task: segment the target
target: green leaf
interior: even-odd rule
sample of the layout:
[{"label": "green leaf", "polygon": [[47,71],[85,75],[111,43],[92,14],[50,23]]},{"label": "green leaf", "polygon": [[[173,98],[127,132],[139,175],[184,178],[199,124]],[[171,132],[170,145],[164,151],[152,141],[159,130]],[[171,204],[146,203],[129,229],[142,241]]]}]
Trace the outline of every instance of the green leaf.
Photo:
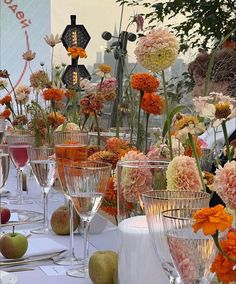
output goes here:
[{"label": "green leaf", "polygon": [[[172,123],[172,120],[175,114],[179,112],[185,108],[186,108],[188,107],[184,105],[180,105],[176,107],[170,112],[169,116],[170,124]],[[162,136],[165,137],[166,134],[168,130],[167,127],[167,121],[165,121],[163,128]]]}]

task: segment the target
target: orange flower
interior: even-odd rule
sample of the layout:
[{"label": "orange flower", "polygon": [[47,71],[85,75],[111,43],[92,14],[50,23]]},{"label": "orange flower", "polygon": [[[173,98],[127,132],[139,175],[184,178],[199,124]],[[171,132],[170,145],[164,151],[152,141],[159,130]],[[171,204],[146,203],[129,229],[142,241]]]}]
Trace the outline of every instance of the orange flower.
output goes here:
[{"label": "orange flower", "polygon": [[[198,137],[192,136],[193,140],[193,142],[195,145],[198,157],[200,158],[202,155],[202,151],[201,147],[202,145],[202,141],[199,139],[196,138]],[[184,154],[186,156],[193,157],[193,153],[192,148],[190,145],[186,145],[185,147]]]},{"label": "orange flower", "polygon": [[3,118],[8,119],[10,117],[11,113],[12,112],[8,109],[5,109],[1,114],[0,112],[0,117],[5,117]]},{"label": "orange flower", "polygon": [[165,102],[163,98],[155,93],[144,93],[144,95],[142,101],[141,108],[146,112],[149,114],[159,115],[163,113],[165,104]]},{"label": "orange flower", "polygon": [[[235,265],[235,262],[224,256],[219,252],[216,257],[212,264],[211,268],[211,272],[215,272],[217,276],[219,281],[221,281],[225,284],[232,283],[236,282],[236,270],[234,269]],[[227,239],[222,241],[220,241],[220,245],[223,251],[232,258],[235,259],[236,257],[236,233],[232,231],[230,231],[227,235]]]},{"label": "orange flower", "polygon": [[77,94],[75,90],[69,90],[67,91],[66,91],[64,95],[65,95],[66,98],[70,99],[74,98]]},{"label": "orange flower", "polygon": [[5,105],[11,102],[12,100],[11,96],[9,95],[7,95],[0,100],[1,105]]},{"label": "orange flower", "polygon": [[104,73],[110,73],[112,70],[111,66],[110,66],[106,64],[100,64],[98,67],[99,70]]},{"label": "orange flower", "polygon": [[101,151],[97,152],[88,157],[89,160],[98,161],[106,162],[112,164],[112,168],[115,169],[118,159],[118,157],[116,153],[109,151]]},{"label": "orange flower", "polygon": [[43,92],[43,96],[44,100],[49,100],[60,101],[62,98],[64,94],[64,91],[60,89],[59,89],[49,88],[51,89],[47,89]]},{"label": "orange flower", "polygon": [[105,147],[107,151],[113,152],[117,154],[119,159],[125,155],[125,154],[131,150],[135,150],[136,148],[130,146],[128,142],[123,139],[116,137],[111,137],[113,138],[109,138],[106,142],[106,146]]},{"label": "orange flower", "polygon": [[49,125],[50,125],[54,128],[55,128],[64,123],[65,121],[65,117],[59,113],[57,112],[53,112],[48,114],[48,119]]},{"label": "orange flower", "polygon": [[156,91],[160,84],[159,80],[155,77],[146,73],[136,73],[138,74],[133,74],[131,77],[131,84],[133,89],[136,89],[145,92],[151,93]]},{"label": "orange flower", "polygon": [[117,214],[117,190],[114,189],[114,177],[110,177],[106,190],[102,205],[101,206],[101,210],[102,210],[108,214],[112,216],[116,216]]},{"label": "orange flower", "polygon": [[213,235],[215,234],[217,230],[222,231],[226,229],[231,227],[233,219],[233,217],[224,210],[224,206],[222,205],[217,205],[217,206],[210,208],[203,208],[194,213],[193,218],[196,220],[194,226],[193,224],[193,228],[195,233],[200,229],[204,229],[203,230],[204,235]]},{"label": "orange flower", "polygon": [[74,59],[78,57],[82,58],[86,58],[87,57],[86,52],[83,48],[79,47],[69,47],[67,51],[68,51],[68,55],[72,57]]}]

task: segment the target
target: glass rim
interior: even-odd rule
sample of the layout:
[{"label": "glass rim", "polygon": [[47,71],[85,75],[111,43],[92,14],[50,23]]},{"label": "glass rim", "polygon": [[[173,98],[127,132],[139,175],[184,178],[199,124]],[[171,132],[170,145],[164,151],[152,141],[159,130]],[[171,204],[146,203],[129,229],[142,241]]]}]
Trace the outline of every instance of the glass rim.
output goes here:
[{"label": "glass rim", "polygon": [[53,136],[55,134],[67,133],[72,134],[84,134],[88,135],[88,132],[86,131],[82,131],[78,129],[74,130],[58,130],[53,132]]},{"label": "glass rim", "polygon": [[10,156],[9,153],[6,153],[0,152],[0,158],[3,157],[9,156],[8,157]]},{"label": "glass rim", "polygon": [[[68,165],[64,165],[64,169],[69,168],[74,169],[72,168],[79,169],[92,169],[90,170],[99,169],[112,169],[112,164],[106,162],[94,161],[86,160],[88,161],[79,161],[75,163],[77,164]],[[91,164],[91,166],[86,165],[88,162],[92,164],[102,165],[100,167],[98,166],[99,167],[94,166],[94,168]]]},{"label": "glass rim", "polygon": [[8,148],[16,148],[14,147],[23,148],[27,148],[25,147],[30,148],[32,148],[32,144],[25,142],[15,142],[17,143],[13,143],[9,145],[8,144]]},{"label": "glass rim", "polygon": [[169,163],[169,161],[157,160],[128,160],[126,161],[118,161],[117,165],[119,166],[123,166],[129,168],[135,168],[141,164],[142,164],[142,168],[159,168],[160,166],[164,166],[168,167]]},{"label": "glass rim", "polygon": [[161,212],[162,216],[162,217],[171,219],[180,220],[193,220],[192,214],[191,217],[181,217],[169,215],[172,212],[176,212],[180,211],[185,212],[189,211],[194,212],[201,209],[202,208],[177,208],[173,209],[165,210]]},{"label": "glass rim", "polygon": [[34,149],[46,150],[48,149],[52,150],[50,149],[54,150],[54,147],[42,146],[33,146],[32,145],[31,150]]},{"label": "glass rim", "polygon": [[[196,191],[190,191],[172,190],[166,190],[162,189],[164,190],[157,190],[147,191],[143,193],[142,192],[142,197],[149,199],[162,200],[170,200],[174,199],[179,200],[179,199],[183,200],[188,199],[196,199],[196,195],[196,194],[201,195],[203,195],[197,197],[198,199],[202,199],[209,198],[210,196],[210,194],[206,192]],[[165,197],[161,196],[156,196],[154,195],[158,192],[163,193],[169,192],[174,194],[175,193],[180,193],[184,195],[185,194],[188,196],[184,197],[186,196],[181,197],[175,196],[172,198]]]},{"label": "glass rim", "polygon": [[54,146],[55,148],[62,147],[88,147],[88,145],[86,144],[82,144],[79,142],[77,142],[72,144],[68,144],[64,143],[66,144],[63,143],[57,144]]}]

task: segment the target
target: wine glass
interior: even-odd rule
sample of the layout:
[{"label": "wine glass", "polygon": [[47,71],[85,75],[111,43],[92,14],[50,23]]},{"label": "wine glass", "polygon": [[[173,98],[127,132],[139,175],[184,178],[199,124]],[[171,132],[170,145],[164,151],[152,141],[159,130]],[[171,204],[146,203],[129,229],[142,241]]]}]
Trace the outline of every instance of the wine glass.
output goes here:
[{"label": "wine glass", "polygon": [[181,279],[184,284],[208,284],[214,276],[214,274],[210,272],[210,266],[216,254],[216,248],[212,236],[205,236],[200,229],[197,233],[194,233],[192,226],[194,222],[192,216],[197,209],[192,209],[177,209],[167,210],[162,212],[162,219],[164,227],[164,230],[172,259],[175,267]]},{"label": "wine glass", "polygon": [[52,185],[54,181],[55,177],[55,170],[56,164],[55,160],[54,160],[50,158],[54,153],[54,148],[42,147],[35,147],[30,149],[30,165],[32,169],[34,175],[39,185],[42,187],[44,203],[44,222],[43,227],[37,228],[33,230],[31,230],[32,233],[41,234],[46,234],[49,232],[48,219],[48,195],[50,188]]},{"label": "wine glass", "polygon": [[155,251],[157,255],[160,259],[163,270],[165,271],[170,280],[170,283],[181,283],[173,264],[167,243],[165,238],[164,229],[162,222],[162,211],[178,208],[197,208],[208,207],[210,198],[209,194],[205,192],[195,191],[185,191],[159,190],[157,191],[150,191],[143,194],[142,196],[144,204],[145,213],[147,218],[148,226],[154,246]]},{"label": "wine glass", "polygon": [[69,210],[70,216],[70,245],[69,250],[66,254],[64,253],[53,260],[55,263],[61,265],[72,265],[79,264],[81,260],[75,257],[74,248],[74,231],[73,216],[74,214],[73,205],[68,194],[68,191],[65,179],[64,166],[67,165],[74,165],[80,161],[87,160],[87,146],[72,142],[68,142],[74,144],[60,144],[55,146],[56,164],[60,182],[61,186],[61,191],[64,195],[68,203]]},{"label": "wine glass", "polygon": [[[9,173],[9,165],[10,163],[9,154],[4,153],[0,153],[0,192],[1,194],[1,190],[4,186],[8,177]],[[1,201],[1,196],[0,199],[0,205],[3,204],[5,203]],[[1,225],[1,221],[0,223]]]},{"label": "wine glass", "polygon": [[10,201],[10,203],[15,204],[22,205],[31,203],[33,202],[26,197],[23,197],[23,189],[22,185],[23,177],[23,171],[24,169],[27,165],[29,161],[29,148],[34,144],[35,138],[33,135],[25,134],[20,135],[14,134],[6,136],[6,140],[8,145],[8,151],[10,155],[12,161],[17,171],[17,193],[16,198]]},{"label": "wine glass", "polygon": [[103,198],[107,185],[111,172],[111,164],[102,162],[90,161],[77,162],[76,166],[65,166],[65,177],[69,195],[75,208],[83,223],[84,233],[84,255],[83,262],[82,266],[78,269],[71,269],[67,271],[68,275],[76,277],[86,278],[88,273],[88,235],[89,225],[96,212],[97,212],[102,202]]}]

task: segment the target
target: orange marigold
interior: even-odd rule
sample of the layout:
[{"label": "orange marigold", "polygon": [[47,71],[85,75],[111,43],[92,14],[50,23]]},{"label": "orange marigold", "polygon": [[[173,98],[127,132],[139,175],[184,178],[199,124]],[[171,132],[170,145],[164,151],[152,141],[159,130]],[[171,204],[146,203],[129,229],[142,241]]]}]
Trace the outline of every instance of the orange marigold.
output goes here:
[{"label": "orange marigold", "polygon": [[195,223],[193,227],[195,234],[198,230],[203,229],[204,236],[205,235],[213,235],[215,234],[217,230],[222,231],[226,229],[231,227],[233,219],[233,217],[224,210],[224,206],[222,205],[217,205],[217,206],[210,208],[203,208],[194,213],[193,218],[195,219]]},{"label": "orange marigold", "polygon": [[60,89],[51,88],[49,89],[44,90],[43,95],[44,100],[51,100],[58,101],[62,100],[63,94],[64,96],[64,91]]},{"label": "orange marigold", "polygon": [[146,112],[149,114],[160,115],[163,113],[164,109],[165,103],[164,99],[160,96],[153,92],[154,93],[144,93],[142,100],[141,108]]},{"label": "orange marigold", "polygon": [[83,48],[79,47],[69,47],[67,51],[68,51],[68,55],[72,57],[74,59],[78,57],[82,58],[86,58],[87,56],[86,52]]},{"label": "orange marigold", "polygon": [[5,109],[4,111],[0,113],[0,117],[5,117],[3,118],[8,119],[10,117],[11,113],[10,109]]},{"label": "orange marigold", "polygon": [[[236,282],[236,271],[234,267],[235,267],[236,263],[228,258],[224,256],[219,252],[216,257],[212,264],[211,268],[211,272],[215,272],[218,278],[218,280],[222,281],[225,284],[232,283]],[[220,241],[220,245],[223,251],[229,256],[234,259],[236,259],[236,235],[235,231],[230,231],[227,235],[227,239],[225,240]]]},{"label": "orange marigold", "polygon": [[65,121],[65,117],[59,113],[57,112],[51,112],[53,113],[49,113],[48,116],[48,121],[50,125],[54,128],[55,128],[64,123]]},{"label": "orange marigold", "polygon": [[106,143],[105,149],[112,152],[116,153],[118,155],[118,159],[121,159],[125,154],[131,150],[135,150],[136,149],[135,147],[131,147],[128,141],[125,140],[117,137],[112,137],[107,140]]},{"label": "orange marigold", "polygon": [[9,95],[7,95],[0,100],[1,105],[5,105],[11,102],[12,101],[12,97]]},{"label": "orange marigold", "polygon": [[110,177],[110,179],[109,179],[105,194],[101,207],[100,207],[103,211],[112,216],[116,216],[117,214],[117,190],[114,189],[114,177]]},{"label": "orange marigold", "polygon": [[97,152],[91,155],[88,159],[94,161],[99,161],[106,162],[112,164],[112,168],[115,169],[118,159],[118,158],[117,154],[109,151],[101,151]]},{"label": "orange marigold", "polygon": [[98,67],[99,70],[104,73],[110,73],[112,70],[111,66],[110,66],[106,64],[100,64]]},{"label": "orange marigold", "polygon": [[132,88],[137,90],[149,93],[155,92],[159,86],[160,84],[159,80],[155,77],[149,74],[145,73],[136,73],[138,74],[133,74],[131,77],[131,82]]}]

